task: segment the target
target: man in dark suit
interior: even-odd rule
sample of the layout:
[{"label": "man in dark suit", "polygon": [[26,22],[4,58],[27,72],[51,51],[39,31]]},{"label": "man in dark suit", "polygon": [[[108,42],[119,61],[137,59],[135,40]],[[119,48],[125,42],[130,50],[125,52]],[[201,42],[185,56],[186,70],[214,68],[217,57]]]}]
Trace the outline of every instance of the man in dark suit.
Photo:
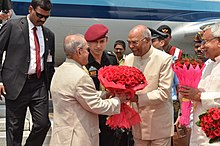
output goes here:
[{"label": "man in dark suit", "polygon": [[42,146],[47,133],[51,125],[48,116],[48,94],[49,84],[54,71],[54,54],[55,50],[54,45],[55,38],[53,33],[47,28],[42,26],[50,14],[51,8],[51,4],[50,0],[32,0],[32,1],[29,7],[29,14],[25,17],[17,19],[11,19],[5,24],[3,26],[0,32],[0,60],[2,60],[3,51],[6,51],[4,63],[0,62],[0,93],[5,96],[6,104],[6,137],[8,146],[21,146],[24,123],[27,107],[29,107],[32,116],[33,124],[29,137],[27,138],[25,146]]}]

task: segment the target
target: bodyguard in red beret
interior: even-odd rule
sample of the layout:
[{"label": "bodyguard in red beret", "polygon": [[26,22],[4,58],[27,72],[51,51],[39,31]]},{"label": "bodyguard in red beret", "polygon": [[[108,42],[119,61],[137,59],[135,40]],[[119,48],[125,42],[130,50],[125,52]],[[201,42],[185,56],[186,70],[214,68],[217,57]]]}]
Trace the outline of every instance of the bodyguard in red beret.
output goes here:
[{"label": "bodyguard in red beret", "polygon": [[[84,36],[89,45],[89,53],[88,64],[86,65],[87,71],[88,69],[89,74],[93,80],[96,87],[96,90],[104,90],[104,89],[100,84],[99,80],[98,79],[98,70],[102,67],[110,65],[118,65],[118,63],[116,57],[113,53],[105,51],[106,46],[108,42],[108,38],[107,33],[108,33],[108,29],[105,25],[101,24],[94,24],[87,29]],[[119,137],[117,137],[116,131],[111,129],[111,128],[106,125],[106,120],[107,116],[105,115],[99,115],[99,127],[101,131],[99,141],[100,139],[100,146],[118,146],[119,144]]]}]

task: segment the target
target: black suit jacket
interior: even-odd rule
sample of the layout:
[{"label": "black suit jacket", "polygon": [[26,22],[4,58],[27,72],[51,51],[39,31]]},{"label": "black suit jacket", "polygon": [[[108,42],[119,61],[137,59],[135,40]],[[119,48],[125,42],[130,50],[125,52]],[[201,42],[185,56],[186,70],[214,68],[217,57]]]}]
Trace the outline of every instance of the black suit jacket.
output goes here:
[{"label": "black suit jacket", "polygon": [[[6,90],[6,98],[12,100],[16,99],[20,93],[26,81],[28,71],[30,62],[30,50],[29,37],[28,22],[26,17],[21,18],[9,20],[2,28],[0,31],[0,61],[2,61],[3,52],[6,51],[6,54],[4,64],[0,63],[0,82],[3,82]],[[43,31],[45,44],[44,63],[45,82],[49,90],[50,81],[54,72],[54,62],[55,44],[55,40],[54,33],[47,28],[43,26]],[[52,55],[52,62],[47,62],[48,52]]]}]

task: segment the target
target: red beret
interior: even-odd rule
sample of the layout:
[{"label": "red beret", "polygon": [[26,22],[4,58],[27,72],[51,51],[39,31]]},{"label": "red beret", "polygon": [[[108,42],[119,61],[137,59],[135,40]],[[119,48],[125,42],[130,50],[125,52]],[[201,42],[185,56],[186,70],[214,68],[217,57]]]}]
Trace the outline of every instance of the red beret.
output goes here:
[{"label": "red beret", "polygon": [[92,42],[105,37],[108,32],[108,28],[105,26],[101,24],[95,24],[91,26],[87,29],[87,30],[85,34],[85,37],[86,41],[91,42]]}]

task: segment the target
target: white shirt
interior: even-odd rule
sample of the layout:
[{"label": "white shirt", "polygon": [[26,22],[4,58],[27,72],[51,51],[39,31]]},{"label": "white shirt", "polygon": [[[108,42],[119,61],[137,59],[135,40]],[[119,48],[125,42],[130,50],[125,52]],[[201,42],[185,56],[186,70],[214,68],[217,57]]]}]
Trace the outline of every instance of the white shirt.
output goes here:
[{"label": "white shirt", "polygon": [[[35,27],[31,21],[30,22],[29,16],[28,14],[27,18],[28,22],[29,37],[30,51],[30,63],[29,67],[28,74],[32,74],[36,73],[36,53],[35,44],[34,40],[33,27]],[[45,51],[45,46],[43,33],[42,28],[41,26],[36,26],[37,30],[37,32],[36,32],[38,37],[40,48],[41,65],[41,70],[42,72],[44,68],[43,61],[43,55]]]},{"label": "white shirt", "polygon": [[190,146],[220,146],[220,142],[215,143],[211,144],[208,143],[209,139],[210,138],[207,138],[205,134],[202,130],[200,126],[199,128],[195,123],[196,122],[199,120],[199,115],[206,112],[206,110],[212,107],[220,107],[220,55],[214,59],[217,61],[210,61],[205,68],[203,72],[202,78],[199,83],[198,88],[202,90],[200,91],[205,91],[201,93],[201,102],[195,102],[196,105],[195,106],[193,116],[193,124],[192,131],[191,135]]}]

